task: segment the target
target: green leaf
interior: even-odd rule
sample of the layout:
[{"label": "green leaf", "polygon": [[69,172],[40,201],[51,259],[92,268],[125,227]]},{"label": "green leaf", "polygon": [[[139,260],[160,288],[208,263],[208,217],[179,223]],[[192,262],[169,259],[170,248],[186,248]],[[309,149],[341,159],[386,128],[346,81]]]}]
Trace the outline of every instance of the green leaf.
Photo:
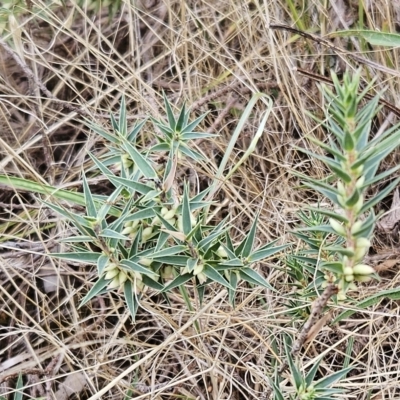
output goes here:
[{"label": "green leaf", "polygon": [[98,274],[100,277],[103,273],[103,271],[106,266],[110,261],[109,257],[105,255],[101,255],[97,260],[97,268]]},{"label": "green leaf", "polygon": [[160,292],[164,290],[164,285],[163,285],[151,278],[146,275],[143,275],[142,278],[144,284],[149,287]]},{"label": "green leaf", "polygon": [[284,344],[285,346],[285,351],[290,371],[295,383],[295,386],[297,390],[304,384],[304,380],[299,370],[296,366],[291,354],[290,350],[287,336],[285,336]]},{"label": "green leaf", "polygon": [[[291,245],[288,245],[290,244],[273,247],[269,247],[272,245],[270,244],[269,244],[251,254],[248,258],[248,261],[251,263],[264,259],[274,254],[279,252],[284,249]],[[272,242],[275,243],[276,241]]]},{"label": "green leaf", "polygon": [[338,162],[329,158],[328,157],[317,154],[300,147],[294,146],[296,149],[310,156],[314,159],[317,159],[323,162],[339,177],[346,183],[350,183],[352,180],[351,176],[346,173]]},{"label": "green leaf", "polygon": [[274,292],[278,291],[272,287],[264,278],[255,271],[249,268],[243,268],[239,270],[239,274],[241,278],[242,279],[250,283],[257,285],[262,286]]},{"label": "green leaf", "polygon": [[135,141],[136,137],[141,130],[143,126],[146,122],[146,120],[143,121],[135,125],[129,133],[127,137],[128,142],[134,143],[133,142]]},{"label": "green leaf", "polygon": [[121,101],[120,107],[119,124],[118,130],[121,135],[126,138],[127,136],[127,114],[125,97],[123,94]]},{"label": "green leaf", "polygon": [[182,212],[182,220],[183,232],[186,236],[190,233],[192,229],[191,220],[190,208],[189,201],[188,187],[185,183],[183,199]]},{"label": "green leaf", "polygon": [[171,256],[188,250],[188,246],[184,245],[177,245],[175,246],[171,246],[162,250],[156,252],[150,255],[149,258],[156,258],[160,259],[165,256]]},{"label": "green leaf", "polygon": [[191,257],[185,256],[180,256],[174,255],[176,256],[165,256],[160,259],[160,260],[157,258],[153,258],[157,261],[161,261],[166,264],[169,264],[175,266],[180,266],[185,267],[187,264],[187,260]]},{"label": "green leaf", "polygon": [[23,398],[23,392],[20,390],[24,387],[23,382],[22,373],[19,373],[18,378],[16,384],[16,391],[14,395],[14,400],[22,400]]},{"label": "green leaf", "polygon": [[342,255],[344,255],[348,257],[353,257],[354,255],[354,251],[351,250],[340,246],[328,246],[322,248],[324,251],[328,251],[332,253],[338,253]]},{"label": "green leaf", "polygon": [[108,175],[107,174],[107,179],[108,179],[116,186],[123,185],[127,188],[132,189],[144,195],[148,193],[153,190],[154,190],[151,186],[138,182],[134,180]]},{"label": "green leaf", "polygon": [[400,289],[398,286],[397,288],[381,291],[363,300],[355,305],[353,309],[343,312],[333,320],[331,324],[334,325],[356,313],[363,309],[376,304],[383,298],[388,298],[394,300],[400,300]]},{"label": "green leaf", "polygon": [[181,140],[183,141],[187,141],[191,140],[200,139],[211,138],[216,136],[215,134],[199,132],[189,132],[181,135]]},{"label": "green leaf", "polygon": [[97,210],[89,187],[86,178],[84,174],[83,175],[83,186],[85,202],[87,213],[88,216],[96,218],[97,216]]},{"label": "green leaf", "polygon": [[191,273],[187,273],[187,274],[180,275],[177,277],[164,288],[163,292],[171,291],[173,289],[182,285],[194,277],[193,276]]},{"label": "green leaf", "polygon": [[82,300],[80,303],[78,308],[80,308],[104,290],[109,283],[109,280],[106,280],[102,277],[96,282],[87,294]]},{"label": "green leaf", "polygon": [[317,213],[328,216],[328,217],[333,218],[340,222],[342,222],[346,224],[349,223],[349,220],[344,216],[336,213],[336,212],[325,209],[313,207],[307,207],[307,209],[316,213]]},{"label": "green leaf", "polygon": [[150,179],[155,178],[157,178],[157,174],[156,172],[151,165],[141,153],[133,146],[128,142],[126,141],[122,144],[122,148],[126,150],[136,165],[146,178]]},{"label": "green leaf", "polygon": [[49,256],[66,260],[81,262],[93,264],[97,264],[97,262],[100,256],[102,256],[102,253],[90,252],[72,252],[70,253],[53,253],[49,254]]},{"label": "green leaf", "polygon": [[176,122],[172,109],[168,100],[165,94],[166,93],[163,93],[164,103],[165,109],[167,113],[167,117],[169,125],[169,128],[174,132],[176,128]]},{"label": "green leaf", "polygon": [[[43,184],[34,182],[29,180],[20,178],[12,177],[5,175],[0,175],[0,183],[12,188],[20,190],[34,193],[38,193],[48,195],[58,199],[63,200],[69,201],[74,204],[85,206],[84,194],[80,193],[72,192]],[[117,216],[120,214],[117,208],[110,209],[110,214]]]},{"label": "green leaf", "polygon": [[120,266],[129,271],[133,271],[136,272],[152,277],[156,274],[151,270],[146,267],[143,266],[134,261],[125,259],[120,262]]},{"label": "green leaf", "polygon": [[389,185],[384,189],[380,191],[377,195],[373,197],[364,204],[360,211],[360,215],[361,214],[371,209],[382,200],[397,186],[400,181],[400,177],[396,179]]},{"label": "green leaf", "polygon": [[136,314],[139,306],[139,297],[137,296],[135,292],[134,285],[130,280],[126,280],[124,284],[124,296],[129,310],[133,320],[135,321]]},{"label": "green leaf", "polygon": [[236,253],[237,256],[241,256],[244,258],[248,258],[251,253],[253,246],[257,228],[257,224],[259,215],[258,212],[254,219],[251,227],[249,232],[248,233],[245,238],[236,249],[235,253]]},{"label": "green leaf", "polygon": [[344,135],[343,142],[343,146],[345,150],[350,152],[351,151],[354,149],[355,145],[355,143],[352,134],[351,134],[346,130]]},{"label": "green leaf", "polygon": [[206,265],[203,270],[202,272],[210,279],[215,282],[217,282],[226,287],[229,289],[233,290],[233,289],[228,281],[215,269],[211,266],[210,265]]},{"label": "green leaf", "polygon": [[316,382],[314,385],[314,388],[317,389],[321,388],[325,388],[331,385],[342,378],[343,377],[350,371],[354,368],[353,367],[349,367],[341,370]]},{"label": "green leaf", "polygon": [[349,30],[341,31],[337,31],[333,33],[329,34],[329,36],[355,36],[362,37],[372,45],[380,46],[395,47],[400,47],[400,35],[396,33],[383,32],[377,31],[365,30],[359,29],[353,30]]},{"label": "green leaf", "polygon": [[186,118],[186,112],[185,103],[184,103],[181,109],[180,114],[178,117],[175,128],[175,131],[180,133],[184,127]]},{"label": "green leaf", "polygon": [[307,387],[311,385],[312,384],[319,367],[321,360],[322,362],[322,356],[318,361],[314,363],[314,364],[310,370],[307,374],[305,378],[305,382]]},{"label": "green leaf", "polygon": [[[200,116],[192,122],[184,127],[181,132],[182,134],[181,136],[182,140],[186,140],[184,138],[186,134],[195,133],[193,132],[192,132],[202,121],[207,115],[209,113],[207,112]],[[210,136],[204,136],[206,137],[210,137],[215,136],[217,135],[209,134],[205,133],[204,135],[212,135]],[[203,135],[203,133],[200,134]]]},{"label": "green leaf", "polygon": [[110,142],[115,144],[119,144],[120,143],[119,139],[115,136],[106,132],[103,128],[97,125],[93,124],[87,120],[85,118],[85,124],[87,127],[95,132]]},{"label": "green leaf", "polygon": [[341,262],[333,262],[335,261],[330,262],[326,261],[327,262],[321,262],[320,267],[320,269],[326,269],[338,275],[342,274],[343,272],[343,263]]},{"label": "green leaf", "polygon": [[108,228],[106,228],[100,232],[98,236],[100,237],[104,237],[108,238],[125,240],[129,240],[129,237],[125,236],[120,233]]}]

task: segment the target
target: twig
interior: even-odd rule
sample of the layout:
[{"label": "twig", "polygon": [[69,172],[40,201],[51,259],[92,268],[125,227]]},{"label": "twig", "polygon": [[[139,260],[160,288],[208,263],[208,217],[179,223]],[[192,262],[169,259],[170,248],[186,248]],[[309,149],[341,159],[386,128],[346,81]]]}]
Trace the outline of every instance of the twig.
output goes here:
[{"label": "twig", "polygon": [[[299,334],[299,335],[292,347],[291,354],[293,357],[297,356],[304,343],[306,342],[308,335],[311,329],[319,318],[323,310],[332,296],[338,292],[338,287],[334,284],[329,284],[325,289],[321,296],[313,303],[310,315]],[[281,374],[287,369],[288,365],[286,360],[280,367],[279,372]]]}]

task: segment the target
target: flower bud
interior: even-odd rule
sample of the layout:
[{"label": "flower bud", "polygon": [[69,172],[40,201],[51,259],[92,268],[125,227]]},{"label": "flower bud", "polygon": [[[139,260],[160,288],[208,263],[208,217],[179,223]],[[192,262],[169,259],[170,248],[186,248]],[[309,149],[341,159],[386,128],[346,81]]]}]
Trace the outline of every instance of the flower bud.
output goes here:
[{"label": "flower bud", "polygon": [[357,180],[356,184],[356,188],[358,189],[361,189],[365,181],[365,175],[363,175]]},{"label": "flower bud", "polygon": [[193,273],[194,275],[198,275],[198,274],[202,273],[203,269],[204,269],[204,265],[203,264],[199,264],[194,268]]},{"label": "flower bud", "polygon": [[360,194],[358,201],[350,208],[356,213],[358,213],[361,209],[364,203],[364,199],[362,194]]},{"label": "flower bud", "polygon": [[166,219],[166,222],[170,223],[169,224],[174,226],[176,222],[176,219],[174,218],[170,218],[172,219]]},{"label": "flower bud", "polygon": [[119,281],[119,277],[117,276],[109,283],[108,287],[109,289],[113,289],[119,287],[120,285]]},{"label": "flower bud", "polygon": [[173,270],[172,266],[168,265],[164,267],[161,272],[161,277],[164,279],[172,279],[173,277]]},{"label": "flower bud", "polygon": [[358,275],[354,277],[355,280],[359,282],[368,282],[372,280],[372,277],[371,276],[363,275]]},{"label": "flower bud", "polygon": [[119,278],[119,284],[122,285],[124,284],[128,277],[127,273],[124,271],[122,269],[118,276]]},{"label": "flower bud", "polygon": [[348,274],[350,275],[345,275],[345,281],[348,282],[352,282],[354,279],[354,275],[350,274],[352,275]]},{"label": "flower bud", "polygon": [[202,284],[206,282],[207,280],[207,276],[203,273],[201,273],[197,275],[196,276],[200,284]]},{"label": "flower bud", "polygon": [[216,252],[217,255],[221,258],[228,258],[228,255],[225,249],[221,246],[220,246]]},{"label": "flower bud", "polygon": [[161,211],[160,212],[162,216],[166,216],[164,215],[167,214],[169,210],[168,209],[167,207],[162,207]]},{"label": "flower bud", "polygon": [[344,275],[353,275],[353,268],[349,267],[344,267],[343,272]]},{"label": "flower bud", "polygon": [[365,222],[360,220],[358,221],[357,221],[352,225],[351,230],[351,234],[353,235],[360,231],[362,228],[364,223]]},{"label": "flower bud", "polygon": [[359,264],[354,267],[353,270],[354,275],[362,275],[364,276],[373,274],[375,272],[374,268],[368,265],[363,264]]},{"label": "flower bud", "polygon": [[342,181],[339,180],[337,183],[337,188],[340,195],[344,197],[345,195],[346,197],[346,190],[344,186]]},{"label": "flower bud", "polygon": [[136,233],[137,232],[137,228],[136,227],[128,226],[129,227],[125,227],[122,231],[121,234],[123,235]]},{"label": "flower bud", "polygon": [[183,232],[183,216],[181,215],[179,215],[177,219],[176,226],[178,230],[178,231]]},{"label": "flower bud", "polygon": [[335,231],[337,233],[342,236],[346,236],[346,232],[343,226],[336,220],[332,218],[329,219],[330,224]]},{"label": "flower bud", "polygon": [[153,231],[153,227],[151,226],[149,226],[144,229],[142,233],[142,242],[146,242],[150,237],[151,236]]},{"label": "flower bud", "polygon": [[353,282],[351,282],[348,286],[348,290],[351,291],[356,290],[358,289],[356,284]]},{"label": "flower bud", "polygon": [[103,270],[104,272],[113,270],[117,268],[117,264],[115,263],[108,263],[104,269]]},{"label": "flower bud", "polygon": [[112,279],[119,274],[119,270],[118,268],[114,268],[114,269],[108,271],[105,276],[104,278],[107,280]]},{"label": "flower bud", "polygon": [[166,213],[163,215],[164,219],[168,220],[172,219],[175,215],[176,214],[176,210],[172,209],[170,210]]},{"label": "flower bud", "polygon": [[345,197],[339,194],[338,196],[337,194],[337,198],[340,206],[344,208],[347,208],[346,203]]},{"label": "flower bud", "polygon": [[144,257],[139,259],[138,264],[148,267],[152,264],[153,260],[148,258],[147,258]]}]

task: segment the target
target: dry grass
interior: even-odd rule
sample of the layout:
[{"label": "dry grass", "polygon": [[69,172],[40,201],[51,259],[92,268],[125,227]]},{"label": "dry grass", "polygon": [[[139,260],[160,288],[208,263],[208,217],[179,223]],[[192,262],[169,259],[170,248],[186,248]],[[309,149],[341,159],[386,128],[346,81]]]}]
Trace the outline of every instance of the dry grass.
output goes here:
[{"label": "dry grass", "polygon": [[[215,141],[198,143],[215,167],[214,171],[201,165],[181,165],[180,173],[200,180],[203,186],[217,168],[240,114],[254,92],[262,91],[274,97],[274,107],[265,132],[253,156],[219,192],[217,215],[231,215],[233,238],[239,241],[257,211],[261,211],[258,245],[279,237],[283,243],[294,239],[288,234],[296,221],[296,209],[320,200],[315,194],[298,189],[299,180],[291,174],[295,170],[322,178],[326,173],[321,164],[295,151],[292,146],[310,147],[306,135],[325,136],[305,112],[309,111],[322,116],[323,101],[314,81],[293,70],[296,66],[328,77],[331,66],[339,72],[358,67],[349,54],[336,55],[327,47],[285,31],[268,29],[271,23],[287,24],[321,35],[358,24],[358,2],[337,1],[333,7],[324,7],[330,2],[307,0],[295,2],[296,17],[289,1],[141,1],[135,6],[123,4],[120,12],[110,18],[107,9],[87,13],[78,7],[46,8],[47,21],[19,16],[23,47],[23,68],[1,47],[0,51],[0,173],[81,191],[81,170],[91,165],[86,152],[102,153],[104,146],[103,140],[85,128],[82,117],[108,125],[109,110],[116,111],[123,93],[126,97],[131,121],[151,115],[163,117],[162,90],[179,107],[185,99],[193,108],[193,117],[210,110],[202,129],[220,134]],[[274,268],[285,266],[280,258],[258,266],[259,271],[280,291],[274,294],[259,288],[239,287],[235,309],[230,308],[225,291],[216,286],[206,294],[204,305],[189,313],[178,290],[172,294],[170,306],[157,296],[145,298],[136,324],[132,324],[121,298],[115,295],[100,296],[79,311],[76,306],[87,292],[95,271],[91,268],[52,260],[44,255],[58,247],[56,240],[67,235],[65,223],[40,204],[33,193],[16,192],[4,186],[0,196],[0,228],[2,249],[0,255],[0,379],[4,395],[13,389],[17,373],[24,372],[30,395],[65,400],[69,394],[80,399],[203,399],[259,399],[268,391],[273,365],[282,363],[283,352],[274,342],[285,331],[295,336],[301,321],[292,321],[285,304],[292,296],[286,273]],[[322,354],[327,355],[319,370],[320,377],[341,367],[349,340],[355,340],[350,363],[355,367],[342,384],[349,390],[343,399],[399,399],[399,303],[383,299],[374,306],[322,331],[301,353],[302,363],[307,369]],[[400,4],[377,0],[363,11],[365,28],[394,31],[400,28]],[[395,49],[371,48],[357,39],[337,39],[332,43],[396,71],[400,70],[399,52]],[[376,77],[376,91],[386,87],[385,100],[399,105],[399,77],[363,65],[365,81]],[[393,262],[382,274],[382,281],[361,286],[354,299],[355,303],[379,291],[398,286],[400,276]],[[377,232],[371,254],[379,265],[381,252],[393,259],[399,244],[399,234],[388,235]],[[238,161],[256,131],[266,105],[260,102],[235,148]],[[377,118],[375,132],[396,118],[384,109]],[[399,152],[389,157],[381,167],[387,169],[399,162]],[[98,180],[91,185],[96,193],[107,193],[108,187]],[[42,82],[58,101],[46,97],[34,82]],[[388,210],[392,201],[388,197],[376,210]],[[45,0],[35,0],[32,4],[44,7]],[[333,306],[335,316],[344,307]],[[193,321],[198,321],[201,331],[196,331]],[[145,133],[141,139],[144,145],[149,139]],[[380,190],[378,184],[370,195]]]}]

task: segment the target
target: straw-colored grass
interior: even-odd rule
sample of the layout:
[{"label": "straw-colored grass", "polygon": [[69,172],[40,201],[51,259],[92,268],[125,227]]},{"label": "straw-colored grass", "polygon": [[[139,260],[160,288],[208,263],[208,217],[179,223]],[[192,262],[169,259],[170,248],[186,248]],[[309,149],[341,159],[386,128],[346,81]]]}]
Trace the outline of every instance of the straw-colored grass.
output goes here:
[{"label": "straw-colored grass", "polygon": [[[105,7],[96,12],[72,5],[76,2],[67,0],[66,7],[46,7],[46,0],[34,0],[31,9],[17,16],[17,29],[13,36],[3,32],[0,48],[0,173],[81,191],[81,172],[91,166],[87,151],[99,154],[104,150],[104,141],[84,126],[83,117],[108,127],[109,111],[117,112],[122,95],[127,99],[130,123],[148,116],[163,117],[162,91],[178,107],[186,100],[196,116],[210,110],[200,129],[219,134],[218,139],[195,143],[208,156],[215,169],[199,164],[179,165],[179,174],[207,186],[208,179],[217,169],[240,115],[253,93],[261,91],[273,97],[275,103],[264,133],[253,155],[217,193],[216,218],[229,214],[234,227],[230,233],[234,241],[241,239],[260,210],[259,246],[279,237],[281,244],[294,240],[289,231],[297,224],[296,209],[325,200],[308,190],[300,189],[294,170],[322,179],[327,173],[322,164],[294,150],[293,145],[309,148],[308,134],[324,139],[324,133],[306,113],[321,115],[324,102],[315,81],[295,71],[294,66],[328,77],[331,67],[339,73],[358,66],[351,56],[352,52],[393,70],[400,71],[399,49],[373,48],[355,38],[336,39],[331,43],[350,52],[338,55],[327,47],[284,30],[269,30],[269,24],[286,24],[319,36],[360,24],[362,14],[365,29],[397,31],[400,27],[400,8],[395,1],[354,2],[305,0],[301,1],[203,1],[125,1],[114,16]],[[281,257],[256,267],[279,292],[241,285],[234,310],[229,304],[225,290],[213,285],[193,314],[187,310],[179,290],[171,294],[171,305],[160,296],[145,296],[135,324],[118,295],[99,296],[78,311],[77,305],[87,292],[95,275],[95,268],[50,259],[45,253],[59,250],[57,240],[68,235],[66,223],[40,203],[35,194],[12,190],[3,186],[0,196],[0,394],[12,393],[18,373],[23,372],[27,396],[66,400],[70,394],[80,399],[259,399],[271,389],[269,381],[275,364],[283,363],[284,349],[275,347],[274,338],[286,331],[295,337],[302,321],[293,321],[285,305],[293,296]],[[341,368],[349,340],[355,340],[350,357],[354,369],[341,384],[348,390],[342,399],[399,399],[399,309],[397,301],[384,299],[332,327],[326,326],[301,353],[302,366],[309,368],[321,354],[326,355],[319,372],[319,377]],[[393,260],[398,253],[399,239],[398,230],[390,234],[377,230],[369,258],[382,269],[382,281],[361,285],[353,300],[355,304],[368,296],[400,285],[396,263],[382,265],[383,259]],[[398,106],[399,77],[362,64],[365,83],[376,76],[375,92],[387,88],[383,98]],[[240,159],[255,133],[268,104],[260,101],[235,147],[230,167]],[[398,118],[384,108],[376,119],[375,134]],[[90,184],[95,193],[107,194],[110,189],[102,179],[91,179]],[[387,169],[399,163],[399,152],[388,157],[380,168]],[[149,122],[140,141],[146,146],[153,127]],[[375,209],[388,211],[392,201],[390,196]],[[4,45],[8,43],[21,61],[19,65]],[[332,306],[334,316],[344,309],[343,305]],[[44,15],[31,15],[40,7]],[[198,321],[200,332],[195,331],[194,321]],[[40,90],[39,82],[52,94]],[[368,195],[379,192],[379,184]]]}]

